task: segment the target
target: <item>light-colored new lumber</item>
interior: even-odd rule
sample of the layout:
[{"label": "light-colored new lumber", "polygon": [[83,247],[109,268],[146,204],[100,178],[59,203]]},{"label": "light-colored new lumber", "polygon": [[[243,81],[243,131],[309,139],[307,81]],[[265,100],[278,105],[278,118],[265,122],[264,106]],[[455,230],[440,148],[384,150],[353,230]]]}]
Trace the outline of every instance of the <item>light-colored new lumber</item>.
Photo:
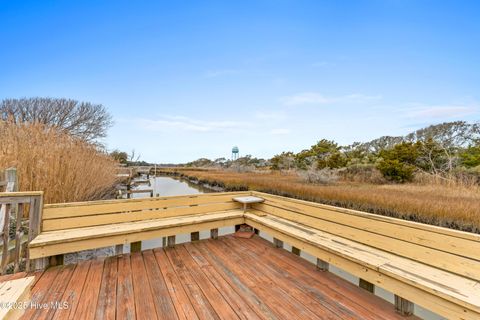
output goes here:
[{"label": "light-colored new lumber", "polygon": [[232,210],[230,211],[218,212],[207,214],[196,215],[172,218],[160,219],[93,227],[92,227],[46,232],[42,233],[30,243],[30,258],[46,257],[62,253],[75,252],[88,249],[98,248],[112,245],[129,243],[172,235],[188,233],[200,230],[205,230],[233,225],[244,222],[243,212],[239,210]]},{"label": "light-colored new lumber", "polygon": [[[0,319],[11,320],[19,319],[22,315],[25,310],[28,306],[28,301],[30,297],[30,289],[33,284],[34,280],[34,276],[31,276],[22,278],[8,281],[0,284],[0,305],[2,306],[0,309]],[[16,308],[13,308],[14,304]]]},{"label": "light-colored new lumber", "polygon": [[[246,223],[261,230],[267,227],[271,230],[285,234],[296,239],[295,243],[289,243],[302,250],[307,244],[348,260],[364,268],[375,270],[398,280],[405,284],[431,293],[480,313],[480,283],[476,281],[404,258],[333,235],[290,221],[272,216],[260,217],[254,214],[246,213]],[[360,277],[370,282],[376,283],[360,275]],[[328,262],[332,262],[317,255],[317,257]],[[394,293],[403,294],[394,289]],[[281,239],[274,232],[273,236]],[[414,301],[416,299],[408,299]]]},{"label": "light-colored new lumber", "polygon": [[[347,239],[355,239],[355,241],[361,243],[374,247],[427,264],[449,271],[454,272],[469,277],[473,279],[480,280],[480,260],[473,259],[468,256],[462,258],[462,249],[456,252],[451,248],[452,253],[437,249],[433,244],[427,247],[391,236],[384,234],[375,233],[367,230],[374,228],[377,221],[365,221],[364,228],[356,228],[351,226],[338,223],[283,209],[274,207],[268,207],[267,212],[279,217],[301,223],[332,234],[340,236]],[[463,252],[469,251],[470,255],[479,258],[480,247],[480,243],[472,241],[468,241],[469,248],[465,244]],[[437,239],[438,243],[437,247],[442,247],[442,243],[447,243],[451,240],[455,246],[454,240],[447,236],[443,235]],[[467,241],[459,238],[460,241]]]},{"label": "light-colored new lumber", "polygon": [[[306,241],[303,236],[299,236],[295,232],[291,233],[276,226],[273,227],[262,221],[257,215],[247,213],[246,218],[246,223],[267,233],[283,241],[291,244],[312,255],[338,267],[360,278],[362,278],[378,286],[390,291],[418,304],[449,319],[460,319],[469,320],[480,319],[480,310],[477,304],[478,291],[474,295],[466,294],[474,304],[473,306],[464,302],[460,304],[452,301],[453,299],[444,298],[434,290],[428,291],[422,289],[391,277],[380,272],[375,267],[370,264],[362,264],[341,255],[334,250],[326,250],[326,248],[315,243],[315,241]],[[463,293],[460,289],[459,295],[463,297]],[[466,303],[468,307],[461,305]]]},{"label": "light-colored new lumber", "polygon": [[107,225],[126,222],[142,221],[154,219],[177,217],[188,215],[213,212],[225,210],[231,210],[240,208],[240,204],[233,202],[226,202],[222,203],[214,203],[195,206],[190,206],[167,208],[160,208],[157,210],[147,210],[132,212],[114,213],[97,215],[93,216],[91,215],[57,219],[43,220],[42,231],[47,232],[47,231],[62,230],[84,227]]},{"label": "light-colored new lumber", "polygon": [[286,210],[291,208],[295,211],[295,204],[306,205],[306,206],[325,209],[341,213],[345,213],[357,216],[365,217],[379,221],[382,221],[402,226],[406,226],[420,230],[430,231],[435,233],[448,235],[454,237],[466,239],[480,242],[480,235],[468,232],[461,231],[432,225],[399,219],[355,210],[338,207],[312,202],[290,198],[254,191],[250,194],[260,197],[265,198],[266,202],[269,200],[276,200],[284,202],[283,206]]},{"label": "light-colored new lumber", "polygon": [[453,253],[474,259],[480,260],[480,256],[477,249],[480,248],[480,236],[478,241],[455,236],[453,234],[447,235],[431,230],[422,230],[415,227],[398,224],[395,219],[389,222],[373,219],[367,216],[360,216],[353,214],[340,212],[301,204],[291,203],[285,200],[280,200],[276,199],[262,204],[256,204],[253,208],[274,214],[286,214],[291,213],[300,214],[306,217],[321,219],[327,222],[332,222],[340,225],[359,229],[374,234],[382,235],[420,245],[431,248]]},{"label": "light-colored new lumber", "polygon": [[196,205],[212,203],[233,202],[232,198],[237,195],[241,195],[242,193],[209,193],[205,194],[165,197],[109,200],[84,202],[78,202],[59,204],[46,204],[44,207],[44,219],[48,219],[65,218],[79,216],[98,215],[102,214],[146,210],[173,207]]}]

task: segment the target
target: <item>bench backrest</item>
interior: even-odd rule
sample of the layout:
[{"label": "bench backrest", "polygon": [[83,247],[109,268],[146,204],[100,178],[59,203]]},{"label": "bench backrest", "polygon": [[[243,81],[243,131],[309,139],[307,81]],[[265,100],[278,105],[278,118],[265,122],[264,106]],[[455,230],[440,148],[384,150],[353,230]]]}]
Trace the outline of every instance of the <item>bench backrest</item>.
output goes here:
[{"label": "bench backrest", "polygon": [[246,192],[236,192],[234,193],[212,193],[182,196],[147,198],[120,200],[94,201],[59,204],[48,204],[44,206],[42,218],[42,231],[49,231],[103,225],[115,223],[129,222],[152,219],[195,214],[236,209],[240,208],[242,205],[232,200],[233,197],[249,194]]},{"label": "bench backrest", "polygon": [[255,192],[254,195],[264,198],[266,202],[253,205],[254,209],[310,226],[325,232],[351,240],[451,272],[480,281],[480,235],[382,216],[325,205]]}]

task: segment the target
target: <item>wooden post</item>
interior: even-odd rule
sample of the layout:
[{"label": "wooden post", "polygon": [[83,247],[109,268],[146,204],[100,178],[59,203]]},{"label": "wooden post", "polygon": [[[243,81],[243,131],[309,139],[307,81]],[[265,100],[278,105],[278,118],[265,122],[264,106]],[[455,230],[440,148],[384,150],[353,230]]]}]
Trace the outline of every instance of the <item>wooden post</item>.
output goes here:
[{"label": "wooden post", "polygon": [[301,250],[299,248],[292,246],[292,253],[298,256],[300,256],[300,252]]},{"label": "wooden post", "polygon": [[316,265],[317,269],[323,271],[328,271],[329,269],[329,263],[320,259],[317,258]]},{"label": "wooden post", "polygon": [[176,239],[175,235],[171,236],[168,236],[167,241],[167,246],[170,247],[174,247],[175,245],[175,239]]},{"label": "wooden post", "polygon": [[216,229],[211,229],[210,231],[210,235],[211,239],[218,239],[218,228],[214,228]]},{"label": "wooden post", "polygon": [[2,241],[3,249],[1,263],[1,272],[0,274],[3,275],[7,272],[7,267],[9,256],[9,251],[8,253],[9,245],[9,230],[10,220],[11,208],[11,204],[6,204],[5,206],[4,204],[5,210],[3,223],[3,230],[1,231],[2,237]]},{"label": "wooden post", "polygon": [[24,213],[24,203],[22,203],[18,205],[16,215],[15,238],[15,242],[14,269],[14,273],[17,273],[19,271],[21,260],[22,239],[24,234],[21,230],[22,220]]},{"label": "wooden post", "polygon": [[283,248],[283,241],[280,240],[276,238],[273,238],[273,243],[276,248]]},{"label": "wooden post", "polygon": [[200,239],[200,235],[199,232],[192,232],[191,235],[191,239],[192,243],[194,241],[198,241]]},{"label": "wooden post", "polygon": [[[31,197],[30,201],[29,218],[29,225],[28,244],[41,232],[41,224],[43,212],[43,194],[39,196]],[[45,269],[48,265],[48,258],[38,258],[33,261],[33,270],[41,270]],[[26,267],[28,273],[31,269],[29,257],[29,250],[26,251],[27,257],[27,265]]]},{"label": "wooden post", "polygon": [[369,292],[374,293],[374,284],[369,282],[365,280],[360,278],[359,281],[359,287]]},{"label": "wooden post", "polygon": [[162,237],[162,246],[164,249],[167,245],[167,237]]},{"label": "wooden post", "polygon": [[141,250],[141,241],[135,241],[137,242],[132,242],[130,245],[130,252],[140,252]]},{"label": "wooden post", "polygon": [[414,304],[410,301],[400,297],[401,296],[395,295],[394,294],[395,300],[395,310],[399,313],[404,316],[409,316],[413,314],[414,310]]}]

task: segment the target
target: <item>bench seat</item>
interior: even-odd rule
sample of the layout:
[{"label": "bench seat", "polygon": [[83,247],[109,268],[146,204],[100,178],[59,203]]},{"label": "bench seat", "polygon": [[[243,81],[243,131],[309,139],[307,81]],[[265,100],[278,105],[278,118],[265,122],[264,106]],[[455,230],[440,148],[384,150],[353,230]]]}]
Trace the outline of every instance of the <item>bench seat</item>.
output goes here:
[{"label": "bench seat", "polygon": [[285,241],[310,254],[345,270],[361,278],[432,310],[460,319],[480,319],[480,282],[454,273],[449,272],[357,242],[331,234],[309,226],[260,211],[251,210],[245,214],[245,222],[253,227],[264,231],[278,239]]},{"label": "bench seat", "polygon": [[119,223],[62,230],[46,231],[41,233],[30,242],[29,246],[31,259],[46,257],[83,250],[130,243],[145,240],[179,234],[187,233],[233,225],[244,223],[243,211],[238,209],[206,213],[194,214],[177,217],[170,217]]}]

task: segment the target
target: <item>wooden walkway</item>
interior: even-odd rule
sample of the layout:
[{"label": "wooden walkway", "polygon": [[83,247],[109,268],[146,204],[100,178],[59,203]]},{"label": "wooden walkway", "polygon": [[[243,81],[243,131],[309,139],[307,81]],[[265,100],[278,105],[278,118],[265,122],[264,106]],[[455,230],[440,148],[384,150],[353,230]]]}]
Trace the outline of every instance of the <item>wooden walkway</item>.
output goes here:
[{"label": "wooden walkway", "polygon": [[[272,244],[256,236],[251,239],[243,239],[228,236],[213,240],[206,240],[178,245],[173,248],[151,250],[52,268],[35,274],[35,283],[31,292],[32,301],[38,308],[28,308],[22,319],[319,319],[415,319],[415,317],[403,317],[395,313],[391,304],[330,273],[316,270],[315,266],[285,250],[273,248]],[[16,278],[26,275],[21,273],[12,276]]]}]

